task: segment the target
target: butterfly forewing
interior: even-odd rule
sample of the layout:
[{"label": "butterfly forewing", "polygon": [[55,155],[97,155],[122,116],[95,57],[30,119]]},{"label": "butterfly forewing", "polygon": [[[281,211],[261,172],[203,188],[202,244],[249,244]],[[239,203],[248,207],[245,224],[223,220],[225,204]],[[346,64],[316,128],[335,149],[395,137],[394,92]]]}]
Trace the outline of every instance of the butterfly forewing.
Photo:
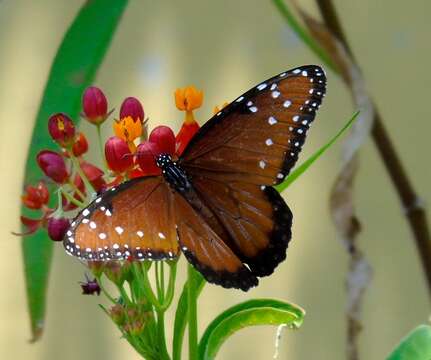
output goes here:
[{"label": "butterfly forewing", "polygon": [[234,179],[261,185],[273,185],[282,182],[296,161],[305,139],[306,133],[324,96],[326,80],[323,70],[317,66],[304,66],[278,75],[260,84],[235,100],[206,123],[185,150],[181,162],[189,174],[201,174],[221,180]]},{"label": "butterfly forewing", "polygon": [[92,260],[126,259],[130,257],[136,259],[170,259],[177,256],[179,249],[174,221],[172,195],[168,185],[162,177],[148,177],[129,181],[109,190],[97,198],[75,218],[64,240],[64,246],[69,253],[83,259]]}]

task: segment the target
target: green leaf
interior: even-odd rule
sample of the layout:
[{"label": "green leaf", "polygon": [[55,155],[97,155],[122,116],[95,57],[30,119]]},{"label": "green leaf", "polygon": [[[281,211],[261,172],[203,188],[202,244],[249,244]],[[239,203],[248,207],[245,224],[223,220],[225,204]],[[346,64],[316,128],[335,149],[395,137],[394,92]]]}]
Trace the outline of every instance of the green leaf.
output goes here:
[{"label": "green leaf", "polygon": [[[94,0],[86,1],[66,33],[53,62],[35,123],[26,165],[25,182],[34,182],[44,176],[36,165],[35,156],[42,149],[55,149],[53,141],[49,137],[47,129],[47,119],[52,113],[61,111],[67,113],[73,118],[79,118],[80,101],[83,90],[90,85],[105,54],[123,12],[127,4],[127,0]],[[53,244],[48,238],[44,231],[40,231],[35,234],[24,238],[22,244],[28,303],[31,321],[32,340],[36,341],[42,334],[49,272],[52,256]],[[23,209],[22,214],[29,214],[28,209]]]},{"label": "green leaf", "polygon": [[431,326],[427,325],[421,325],[412,331],[403,339],[401,341],[395,349],[387,359],[388,360],[431,360]]},{"label": "green leaf", "polygon": [[285,324],[292,328],[298,328],[302,324],[305,311],[299,307],[285,302],[271,299],[256,299],[241,303],[226,310],[213,320],[206,330],[199,344],[199,358],[202,360],[214,359],[218,351],[227,338],[237,331],[247,326],[264,325],[280,325]]},{"label": "green leaf", "polygon": [[301,175],[327,150],[331,147],[346,130],[350,128],[356,119],[359,114],[358,110],[352,117],[344,126],[328,143],[323,146],[289,175],[284,182],[274,187],[280,192],[281,192],[289,186]]},{"label": "green leaf", "polygon": [[[182,292],[177,305],[174,323],[174,330],[172,360],[180,360],[181,358],[182,347],[185,330],[187,324],[188,318],[188,280],[184,285]],[[200,273],[196,272],[194,276],[195,289],[197,297],[198,297],[202,290],[206,282],[202,275]]]}]

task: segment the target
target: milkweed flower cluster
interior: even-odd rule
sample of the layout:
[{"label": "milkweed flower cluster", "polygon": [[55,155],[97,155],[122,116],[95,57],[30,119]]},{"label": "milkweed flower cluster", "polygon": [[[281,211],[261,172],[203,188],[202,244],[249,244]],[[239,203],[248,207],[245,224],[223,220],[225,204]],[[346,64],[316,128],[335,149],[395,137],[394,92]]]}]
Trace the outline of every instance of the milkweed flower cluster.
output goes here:
[{"label": "milkweed flower cluster", "polygon": [[[179,156],[199,128],[192,111],[202,106],[203,94],[192,85],[175,91],[175,103],[178,109],[185,112],[185,119],[177,136],[168,126],[158,126],[148,135],[144,107],[136,97],[127,97],[121,104],[119,114],[115,116],[114,110],[109,110],[108,101],[103,91],[97,87],[91,86],[84,91],[82,98],[82,118],[92,124],[100,131],[101,126],[110,122],[113,133],[101,146],[104,165],[95,165],[84,158],[90,147],[86,135],[78,130],[69,115],[61,112],[53,114],[47,121],[48,132],[53,140],[59,147],[58,151],[42,150],[36,156],[37,163],[46,178],[34,185],[27,185],[21,201],[25,207],[39,212],[39,218],[21,217],[21,221],[27,230],[19,235],[31,234],[43,227],[53,241],[61,241],[77,208],[83,208],[91,198],[91,194],[104,191],[126,180],[142,176],[160,174],[160,169],[155,165],[154,154],[163,153]],[[49,206],[50,200],[56,191],[60,194],[61,199],[54,208]]]},{"label": "milkweed flower cluster", "polygon": [[[27,235],[40,231],[46,231],[51,240],[61,242],[78,211],[86,207],[94,198],[94,194],[99,194],[127,180],[142,176],[159,175],[161,171],[155,162],[155,156],[162,153],[170,154],[174,158],[178,157],[198,130],[199,126],[194,117],[193,111],[202,105],[203,93],[192,86],[175,90],[175,104],[180,111],[184,111],[184,121],[177,136],[168,126],[158,126],[148,133],[148,123],[142,103],[136,97],[128,97],[123,101],[117,114],[113,110],[109,110],[108,100],[102,90],[93,86],[86,89],[82,97],[82,108],[81,117],[94,126],[98,135],[99,147],[103,161],[102,165],[93,163],[86,158],[90,146],[86,134],[78,130],[75,122],[67,113],[59,112],[54,114],[47,119],[47,129],[52,139],[58,147],[57,151],[45,149],[36,154],[36,162],[44,175],[43,179],[35,184],[27,185],[21,199],[23,206],[37,214],[33,217],[22,216],[21,221],[26,230],[18,235]],[[139,263],[127,258],[123,261],[89,261],[85,264],[94,277],[85,276],[85,281],[79,283],[83,295],[98,295],[102,293],[111,301],[112,306],[103,310],[119,328],[124,338],[128,340],[140,354],[147,358],[157,358],[158,354],[165,346],[164,342],[153,344],[155,337],[161,339],[158,325],[163,319],[163,313],[169,306],[173,298],[176,269],[176,260],[166,262],[170,269],[169,282],[166,290],[163,279],[163,264]],[[147,273],[151,266],[156,272],[157,291],[155,295],[148,281]],[[111,282],[119,291],[119,297],[112,296],[103,288],[104,279]],[[100,136],[102,125],[112,128],[112,135],[103,142]],[[152,344],[149,348],[146,344]]]}]

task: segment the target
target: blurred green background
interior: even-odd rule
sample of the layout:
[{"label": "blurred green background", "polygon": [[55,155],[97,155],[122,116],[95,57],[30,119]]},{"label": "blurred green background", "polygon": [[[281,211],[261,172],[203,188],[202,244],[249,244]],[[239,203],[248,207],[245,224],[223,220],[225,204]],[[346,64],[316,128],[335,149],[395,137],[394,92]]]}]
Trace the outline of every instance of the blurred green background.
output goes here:
[{"label": "blurred green background", "polygon": [[[62,359],[139,359],[97,305],[101,299],[81,296],[78,281],[83,279],[84,267],[56,246],[49,293],[45,335],[39,343],[31,345],[22,268],[20,241],[9,232],[19,229],[19,212],[25,159],[35,117],[52,60],[64,33],[82,4],[83,0],[55,1],[2,0],[0,4],[0,161],[1,168],[0,261],[0,359],[56,359],[61,354]],[[142,100],[151,127],[164,123],[178,129],[183,118],[173,103],[173,91],[177,87],[193,84],[205,91],[205,104],[196,114],[201,123],[210,117],[214,105],[229,101],[258,82],[286,69],[318,61],[287,26],[269,0],[206,1],[190,0],[158,2],[131,0],[95,82],[104,89],[112,107],[118,107],[125,96],[136,96]],[[208,285],[199,301],[201,330],[221,310],[237,302],[254,297],[276,297],[304,306],[308,314],[300,331],[286,331],[281,342],[280,359],[345,359],[345,297],[344,284],[348,260],[343,246],[337,238],[328,211],[329,190],[340,167],[339,143],[283,195],[294,212],[293,240],[288,250],[288,258],[270,278],[263,279],[259,287],[245,294]],[[431,51],[429,43],[431,2],[423,0],[408,3],[388,0],[338,1],[336,5],[354,52],[363,69],[368,87],[375,99],[416,188],[426,202],[431,202],[429,160],[429,134],[431,130],[428,107]],[[360,339],[361,359],[382,359],[411,328],[428,320],[429,300],[415,247],[397,198],[372,144],[369,140],[361,152],[361,165],[355,191],[357,211],[363,226],[359,242],[374,270],[374,277],[365,297],[363,318],[364,330]],[[308,140],[302,159],[307,157],[337,131],[351,115],[353,111],[348,91],[333,73],[328,72],[328,93]],[[221,350],[219,359],[272,359],[276,329],[271,327],[255,327],[234,335]],[[301,2],[311,14],[317,14],[314,1]],[[93,161],[99,161],[95,143],[91,143]],[[83,123],[84,130],[95,139],[95,130]],[[103,129],[107,137],[112,130],[108,123]],[[184,280],[184,259],[179,280]]]}]

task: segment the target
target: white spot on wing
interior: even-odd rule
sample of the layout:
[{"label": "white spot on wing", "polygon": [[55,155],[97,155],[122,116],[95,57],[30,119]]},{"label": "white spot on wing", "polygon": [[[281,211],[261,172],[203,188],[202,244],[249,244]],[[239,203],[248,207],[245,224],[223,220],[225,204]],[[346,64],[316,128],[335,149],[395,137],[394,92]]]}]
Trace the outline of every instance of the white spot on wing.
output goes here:
[{"label": "white spot on wing", "polygon": [[254,113],[257,112],[258,108],[255,106],[253,106],[249,108],[250,111]]},{"label": "white spot on wing", "polygon": [[245,98],[242,96],[237,99],[236,98],[236,102],[240,102]]},{"label": "white spot on wing", "polygon": [[273,125],[277,123],[277,120],[272,116],[268,118],[268,123],[271,125]]},{"label": "white spot on wing", "polygon": [[278,98],[280,96],[280,92],[278,91],[273,91],[271,94],[272,97],[274,98]]},{"label": "white spot on wing", "polygon": [[283,104],[283,107],[287,108],[291,106],[292,102],[290,100],[286,100]]},{"label": "white spot on wing", "polygon": [[266,166],[266,162],[262,160],[260,160],[259,163],[260,168],[264,169]]},{"label": "white spot on wing", "polygon": [[142,238],[144,236],[144,232],[140,230],[139,230],[136,232],[139,237]]},{"label": "white spot on wing", "polygon": [[93,221],[92,220],[89,224],[90,228],[92,229],[96,229],[97,226],[95,222]]},{"label": "white spot on wing", "polygon": [[106,239],[107,236],[105,232],[104,234],[103,232],[99,234],[99,238],[103,240]]},{"label": "white spot on wing", "polygon": [[124,231],[124,229],[120,226],[116,226],[115,229],[115,230],[120,236]]},{"label": "white spot on wing", "polygon": [[272,138],[271,140],[270,138],[266,140],[265,143],[268,147],[269,146],[273,145],[273,143]]},{"label": "white spot on wing", "polygon": [[159,232],[158,235],[161,239],[166,239],[165,235],[163,233]]},{"label": "white spot on wing", "polygon": [[91,212],[87,209],[84,209],[82,213],[83,216],[88,216],[90,213]]},{"label": "white spot on wing", "polygon": [[257,86],[258,91],[259,90],[262,90],[266,88],[267,86],[267,84],[265,83],[263,83]]}]

